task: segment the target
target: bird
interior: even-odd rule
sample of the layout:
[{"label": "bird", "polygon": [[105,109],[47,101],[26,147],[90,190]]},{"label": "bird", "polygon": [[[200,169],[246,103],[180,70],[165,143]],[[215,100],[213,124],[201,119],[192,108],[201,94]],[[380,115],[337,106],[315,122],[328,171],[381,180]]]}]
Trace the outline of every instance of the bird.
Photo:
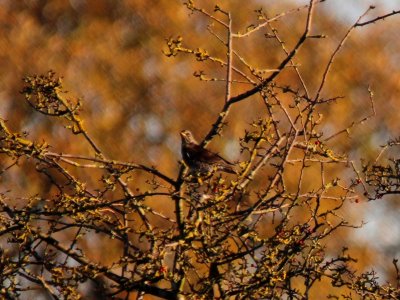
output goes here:
[{"label": "bird", "polygon": [[236,172],[233,168],[234,164],[224,159],[220,155],[202,147],[196,140],[193,135],[189,130],[184,130],[180,132],[182,142],[181,145],[181,152],[183,160],[187,166],[188,166],[192,173],[195,173],[199,175],[209,174],[215,171],[222,171],[227,173],[236,174]]}]

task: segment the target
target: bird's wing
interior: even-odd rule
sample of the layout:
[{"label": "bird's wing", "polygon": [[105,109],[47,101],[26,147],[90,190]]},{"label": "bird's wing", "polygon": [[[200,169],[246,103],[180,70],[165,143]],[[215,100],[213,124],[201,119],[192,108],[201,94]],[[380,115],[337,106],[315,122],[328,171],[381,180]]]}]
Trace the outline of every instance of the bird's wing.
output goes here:
[{"label": "bird's wing", "polygon": [[218,154],[211,151],[207,149],[203,148],[199,146],[200,149],[195,149],[197,150],[198,158],[196,158],[200,161],[208,163],[219,163],[223,162],[229,165],[233,165],[234,164],[226,160]]}]

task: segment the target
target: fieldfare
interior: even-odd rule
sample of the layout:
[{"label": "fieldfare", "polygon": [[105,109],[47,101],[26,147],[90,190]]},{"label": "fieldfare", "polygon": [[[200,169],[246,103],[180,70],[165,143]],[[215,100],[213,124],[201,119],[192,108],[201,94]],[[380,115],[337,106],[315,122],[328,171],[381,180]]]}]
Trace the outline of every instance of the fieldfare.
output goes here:
[{"label": "fieldfare", "polygon": [[191,172],[193,172],[201,175],[205,174],[209,174],[216,170],[234,174],[237,172],[233,168],[233,164],[229,162],[216,153],[210,151],[204,148],[196,141],[191,132],[187,130],[184,130],[180,133],[182,141],[181,149],[182,157],[186,165],[190,168]]}]

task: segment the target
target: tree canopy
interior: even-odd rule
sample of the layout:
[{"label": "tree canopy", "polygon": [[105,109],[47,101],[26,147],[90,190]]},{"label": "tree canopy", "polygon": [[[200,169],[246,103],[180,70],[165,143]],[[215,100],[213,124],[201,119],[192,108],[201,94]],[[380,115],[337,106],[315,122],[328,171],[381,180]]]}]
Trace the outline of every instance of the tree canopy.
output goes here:
[{"label": "tree canopy", "polygon": [[[372,229],[369,223],[372,212],[379,210],[381,220],[397,214],[398,209],[399,177],[397,103],[399,99],[398,32],[400,10],[360,3],[363,10],[342,17],[340,9],[329,1],[272,1],[268,3],[231,1],[88,1],[5,1],[0,8],[2,16],[0,58],[4,71],[0,77],[2,104],[0,111],[0,232],[1,297],[11,299],[39,296],[55,299],[247,299],[398,299],[400,279],[397,259],[400,240],[392,233],[397,223]],[[196,162],[182,159],[180,133],[184,128],[193,132],[206,159],[222,163],[195,169]]]}]

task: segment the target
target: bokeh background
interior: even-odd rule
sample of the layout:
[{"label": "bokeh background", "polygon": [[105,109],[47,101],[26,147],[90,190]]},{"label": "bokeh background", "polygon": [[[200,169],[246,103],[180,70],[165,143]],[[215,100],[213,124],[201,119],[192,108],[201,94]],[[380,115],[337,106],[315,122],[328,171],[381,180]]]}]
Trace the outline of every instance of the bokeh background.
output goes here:
[{"label": "bokeh background", "polygon": [[[161,0],[24,0],[0,0],[0,115],[14,131],[27,131],[30,139],[38,141],[46,140],[55,152],[88,155],[93,155],[83,140],[64,128],[62,122],[41,115],[31,109],[20,93],[23,84],[21,79],[26,75],[46,73],[50,69],[63,77],[68,97],[81,97],[84,105],[81,114],[88,132],[109,158],[155,166],[173,178],[177,176],[180,157],[179,130],[190,128],[199,139],[205,135],[222,107],[224,99],[224,82],[201,82],[192,75],[197,70],[203,70],[210,77],[222,78],[223,69],[215,65],[198,63],[188,56],[169,58],[163,54],[168,37],[182,36],[186,46],[206,48],[213,55],[223,57],[223,48],[207,31],[208,20],[189,13],[181,1]],[[360,159],[373,159],[387,140],[400,135],[399,109],[400,97],[400,16],[396,15],[368,26],[355,29],[335,61],[323,97],[345,96],[345,100],[326,108],[324,115],[326,136],[370,114],[368,85],[374,90],[376,116],[350,132],[350,137],[343,136],[334,141],[337,151],[349,152],[356,165],[361,166]],[[393,257],[400,256],[399,198],[395,197],[368,202],[360,196],[361,201],[350,208],[346,214],[351,220],[368,222],[362,229],[346,232],[338,236],[337,245],[348,245],[359,259],[358,265],[363,269],[375,268],[384,282]],[[317,5],[312,33],[326,35],[325,39],[311,40],[303,47],[296,59],[311,94],[315,92],[322,74],[332,52],[351,25],[373,3],[376,7],[364,20],[400,9],[399,1],[331,0]],[[219,149],[224,156],[232,160],[240,159],[238,141],[248,123],[260,116],[260,104],[255,96],[251,103],[246,101],[234,107],[224,134],[213,141],[211,148]],[[235,30],[242,30],[257,21],[254,10],[262,7],[270,17],[309,1],[224,1],[219,5],[232,12]],[[251,38],[234,41],[237,48],[249,62],[261,69],[274,69],[284,56],[276,41],[264,38],[265,29]],[[273,25],[290,50],[304,29],[306,9],[293,14],[289,14]],[[39,193],[43,188],[29,172],[19,172],[10,177],[0,176],[0,192],[11,189],[23,191],[27,194]],[[279,82],[300,88],[298,81],[290,72],[283,72]],[[205,8],[212,9],[215,1],[202,1]],[[245,86],[236,86],[233,94],[244,90]]]}]

